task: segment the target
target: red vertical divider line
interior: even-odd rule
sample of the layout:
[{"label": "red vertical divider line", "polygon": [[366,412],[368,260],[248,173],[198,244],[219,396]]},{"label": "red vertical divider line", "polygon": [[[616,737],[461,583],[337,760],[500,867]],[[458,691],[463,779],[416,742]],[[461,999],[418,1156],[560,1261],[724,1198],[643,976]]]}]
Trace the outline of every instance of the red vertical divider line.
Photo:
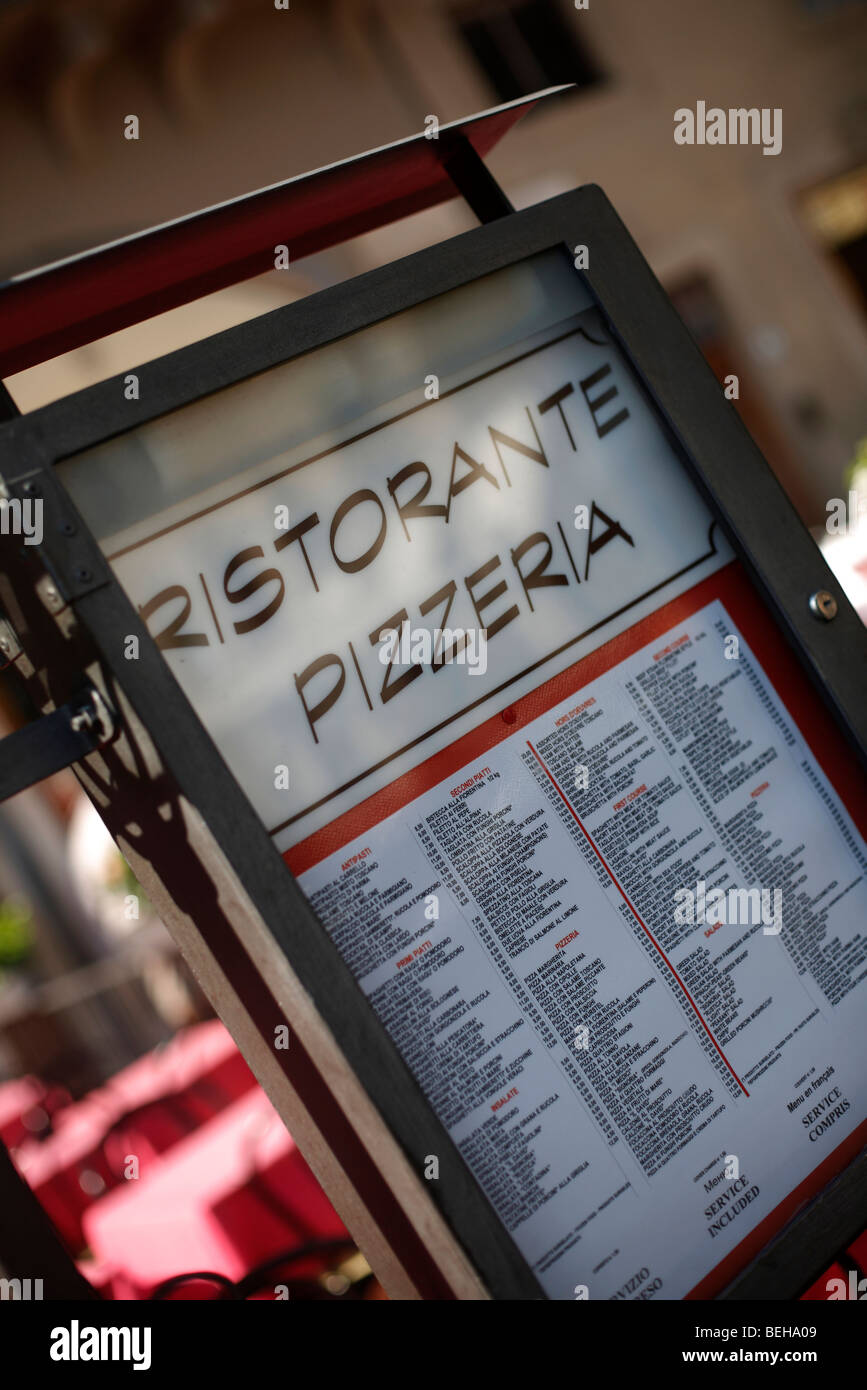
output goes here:
[{"label": "red vertical divider line", "polygon": [[550,771],[528,739],[527,746],[552,784],[569,812],[573,817],[594,853],[602,864],[627,906],[676,981],[692,1008],[729,1072],[746,1096],[750,1094],[730,1064],[684,983],[629,899],[590,835]]}]

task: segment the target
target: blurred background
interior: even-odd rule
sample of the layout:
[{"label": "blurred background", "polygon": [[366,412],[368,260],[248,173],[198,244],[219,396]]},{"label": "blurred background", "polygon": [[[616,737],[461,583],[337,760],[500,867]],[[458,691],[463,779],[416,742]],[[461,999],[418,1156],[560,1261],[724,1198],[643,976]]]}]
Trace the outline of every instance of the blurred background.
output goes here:
[{"label": "blurred background", "polygon": [[[523,119],[488,161],[517,208],[591,181],[603,186],[719,377],[738,375],[738,409],[861,614],[867,619],[867,523],[856,525],[859,497],[867,501],[867,4],[860,0],[593,0],[582,10],[569,0],[291,0],[288,10],[262,0],[9,0],[0,5],[0,280],[421,130],[430,114],[443,123],[561,82],[576,88]],[[219,1279],[176,1286],[172,1295],[282,1297],[382,1296],[335,1215],[69,772],[0,807],[0,1137],[90,1279],[108,1297],[145,1298],[190,1269],[211,1270]],[[315,257],[173,310],[6,380],[22,412],[475,225],[467,206],[457,200]],[[673,112],[697,104],[782,108],[782,152],[769,158],[756,146],[677,146]],[[0,735],[33,717],[10,668],[0,674]],[[829,533],[826,522],[830,498],[848,499],[849,527]],[[128,115],[139,117],[139,140],[123,138]]]}]

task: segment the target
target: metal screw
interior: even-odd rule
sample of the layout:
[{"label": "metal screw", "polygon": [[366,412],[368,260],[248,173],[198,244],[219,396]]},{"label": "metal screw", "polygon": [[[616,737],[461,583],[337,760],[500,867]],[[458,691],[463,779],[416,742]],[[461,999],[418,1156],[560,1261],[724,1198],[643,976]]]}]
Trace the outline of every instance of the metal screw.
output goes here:
[{"label": "metal screw", "polygon": [[11,662],[17,658],[21,651],[17,637],[8,620],[0,615],[0,651]]},{"label": "metal screw", "polygon": [[838,605],[834,596],[828,590],[818,590],[810,596],[809,601],[810,610],[816,617],[826,622],[832,621],[838,612]]}]

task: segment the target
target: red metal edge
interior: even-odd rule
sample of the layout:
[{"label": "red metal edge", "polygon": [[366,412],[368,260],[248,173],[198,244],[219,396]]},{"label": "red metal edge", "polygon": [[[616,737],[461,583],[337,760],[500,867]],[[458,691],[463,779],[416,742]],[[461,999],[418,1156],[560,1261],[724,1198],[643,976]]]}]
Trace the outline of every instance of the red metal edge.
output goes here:
[{"label": "red metal edge", "polygon": [[421,133],[236,198],[21,275],[0,286],[0,378],[5,378],[57,355],[229,285],[274,270],[275,246],[286,245],[294,261],[458,196],[442,162],[463,136],[483,158],[525,113],[544,100],[568,90],[568,85],[542,91],[440,127],[436,139]]}]

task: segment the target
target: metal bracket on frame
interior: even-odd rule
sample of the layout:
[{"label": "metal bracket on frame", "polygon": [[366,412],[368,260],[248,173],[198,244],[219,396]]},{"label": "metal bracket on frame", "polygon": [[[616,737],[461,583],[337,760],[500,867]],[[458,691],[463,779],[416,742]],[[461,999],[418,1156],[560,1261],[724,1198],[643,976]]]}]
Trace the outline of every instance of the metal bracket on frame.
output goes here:
[{"label": "metal bracket on frame", "polygon": [[[104,698],[92,685],[87,685],[78,697],[5,737],[0,743],[0,802],[8,798],[80,760],[109,741],[116,730],[113,714]],[[0,650],[4,650],[3,645],[4,637],[0,632]]]}]

